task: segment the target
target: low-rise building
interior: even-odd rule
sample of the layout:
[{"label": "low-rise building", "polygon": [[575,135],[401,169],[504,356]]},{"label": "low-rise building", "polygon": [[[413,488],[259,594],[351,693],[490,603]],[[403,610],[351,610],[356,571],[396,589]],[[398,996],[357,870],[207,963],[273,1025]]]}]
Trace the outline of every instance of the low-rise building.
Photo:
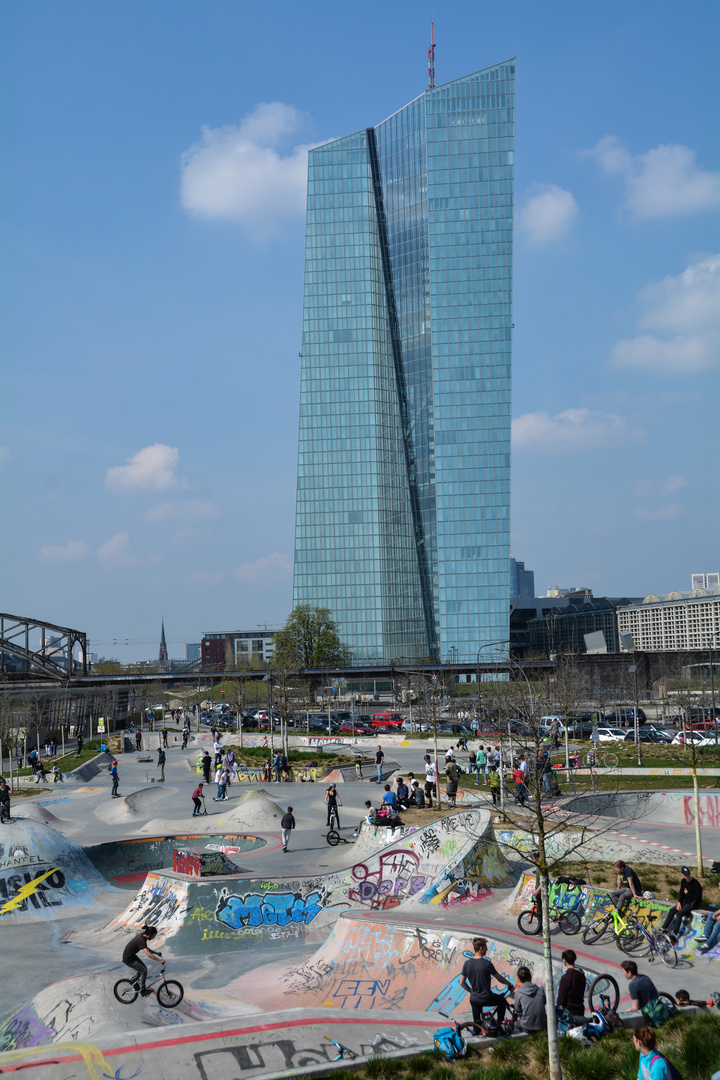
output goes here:
[{"label": "low-rise building", "polygon": [[253,631],[210,632],[203,634],[201,645],[201,658],[202,668],[206,670],[213,668],[220,671],[233,667],[238,669],[258,660],[265,665],[269,663],[274,652],[274,638],[276,630],[258,629]]},{"label": "low-rise building", "polygon": [[650,594],[640,602],[628,604],[619,608],[617,614],[619,632],[631,633],[635,651],[685,651],[706,650],[710,647],[720,648],[720,587],[712,591],[698,588],[688,592],[672,592],[665,595]]}]

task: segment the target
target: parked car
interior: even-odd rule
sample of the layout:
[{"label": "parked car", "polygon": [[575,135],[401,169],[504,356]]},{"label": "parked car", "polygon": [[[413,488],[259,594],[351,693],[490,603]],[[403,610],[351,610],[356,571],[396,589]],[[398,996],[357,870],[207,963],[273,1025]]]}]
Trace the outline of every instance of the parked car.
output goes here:
[{"label": "parked car", "polygon": [[369,735],[373,734],[373,729],[371,724],[362,723],[358,720],[345,720],[339,724],[339,732],[342,734],[347,734],[359,736]]},{"label": "parked car", "polygon": [[650,731],[654,734],[654,741],[665,743],[671,743],[676,732],[660,728],[654,725],[644,725],[642,729]]},{"label": "parked car", "polygon": [[[642,742],[667,743],[671,741],[668,737],[648,727],[643,726],[638,728],[638,739]],[[635,733],[634,729],[629,729],[624,736],[624,740],[630,742],[635,742]]]},{"label": "parked car", "polygon": [[[692,743],[696,746],[700,746],[705,743],[710,744],[710,740],[706,740],[705,735],[690,731],[683,732],[679,732],[672,740],[672,745],[686,745]],[[711,743],[714,745],[714,738]]]},{"label": "parked car", "polygon": [[[635,717],[634,708],[630,707],[618,707],[615,711],[604,714],[604,726],[624,726],[634,725]],[[642,709],[638,707],[638,718],[640,724],[644,724],[646,720],[646,715]]]},{"label": "parked car", "polygon": [[600,742],[611,742],[622,741],[626,738],[626,734],[623,729],[612,727],[598,727],[597,730],[598,737]]}]

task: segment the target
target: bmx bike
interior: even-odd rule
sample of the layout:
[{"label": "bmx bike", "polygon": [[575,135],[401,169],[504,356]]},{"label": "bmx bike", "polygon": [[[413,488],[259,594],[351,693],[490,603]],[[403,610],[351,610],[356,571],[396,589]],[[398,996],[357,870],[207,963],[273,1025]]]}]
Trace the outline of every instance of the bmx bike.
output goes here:
[{"label": "bmx bike", "polygon": [[[163,959],[160,971],[151,979],[146,980],[146,990],[155,993],[158,1002],[163,1008],[173,1009],[180,1005],[184,996],[184,988],[179,982],[165,979],[165,962]],[[113,989],[115,998],[120,1002],[128,1005],[133,1003],[137,998],[140,992],[140,977],[139,973],[132,979],[122,979],[116,982]],[[158,983],[157,987],[153,989],[154,983]]]}]

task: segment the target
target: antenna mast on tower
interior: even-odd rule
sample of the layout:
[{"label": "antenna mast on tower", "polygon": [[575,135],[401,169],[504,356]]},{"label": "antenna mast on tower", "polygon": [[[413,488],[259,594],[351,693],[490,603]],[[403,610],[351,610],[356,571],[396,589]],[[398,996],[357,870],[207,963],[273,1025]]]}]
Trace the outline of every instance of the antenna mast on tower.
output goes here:
[{"label": "antenna mast on tower", "polygon": [[435,89],[435,78],[434,55],[435,51],[434,34],[434,23],[431,21],[431,44],[428,50],[428,89]]}]

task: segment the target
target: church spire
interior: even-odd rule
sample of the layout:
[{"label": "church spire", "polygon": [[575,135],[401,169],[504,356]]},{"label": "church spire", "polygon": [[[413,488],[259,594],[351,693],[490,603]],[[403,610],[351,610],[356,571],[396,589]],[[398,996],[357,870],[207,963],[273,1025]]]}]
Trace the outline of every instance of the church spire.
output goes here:
[{"label": "church spire", "polygon": [[168,664],[168,653],[167,649],[164,625],[164,616],[161,623],[161,635],[159,651],[159,664]]}]

